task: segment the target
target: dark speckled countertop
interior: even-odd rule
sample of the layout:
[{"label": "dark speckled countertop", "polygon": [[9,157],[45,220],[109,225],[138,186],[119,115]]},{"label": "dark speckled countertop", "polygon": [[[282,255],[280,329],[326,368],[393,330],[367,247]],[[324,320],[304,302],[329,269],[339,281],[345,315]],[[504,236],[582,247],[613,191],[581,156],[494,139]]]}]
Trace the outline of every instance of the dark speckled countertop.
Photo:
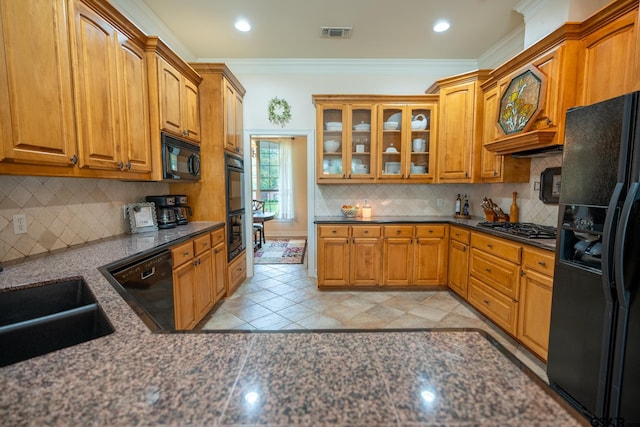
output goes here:
[{"label": "dark speckled countertop", "polygon": [[556,239],[530,239],[503,232],[497,231],[489,228],[478,226],[478,223],[485,221],[485,219],[476,218],[468,219],[456,219],[451,217],[437,216],[373,216],[367,219],[359,218],[349,218],[342,216],[316,216],[314,222],[317,224],[380,224],[407,223],[411,224],[422,223],[448,223],[454,225],[458,225],[489,234],[548,250],[555,251],[556,243]]},{"label": "dark speckled countertop", "polygon": [[[195,222],[176,229],[118,237],[8,264],[0,275],[0,291],[15,286],[76,276],[84,277],[116,331],[110,335],[0,368],[0,425],[19,426],[204,426],[275,425],[284,426],[357,425],[398,426],[414,425],[465,426],[572,426],[587,425],[547,386],[483,331],[469,330],[359,332],[355,331],[253,334],[240,332],[152,333],[97,268],[116,261],[173,245],[223,224]],[[442,222],[442,218],[427,218],[423,220]]]}]

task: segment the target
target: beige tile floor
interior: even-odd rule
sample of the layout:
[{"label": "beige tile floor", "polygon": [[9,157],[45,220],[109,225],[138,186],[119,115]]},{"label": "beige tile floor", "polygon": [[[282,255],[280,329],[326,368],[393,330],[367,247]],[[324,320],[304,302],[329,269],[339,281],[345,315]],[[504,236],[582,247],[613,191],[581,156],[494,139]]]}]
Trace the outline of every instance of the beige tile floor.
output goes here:
[{"label": "beige tile floor", "polygon": [[546,382],[548,382],[544,364],[505,333],[493,325],[474,309],[452,292],[445,290],[423,291],[334,291],[318,290],[315,278],[306,277],[306,265],[254,265],[254,277],[247,279],[232,296],[219,304],[211,314],[200,323],[199,328],[206,330],[269,330],[363,329],[460,328],[465,327],[482,329],[486,331]]}]

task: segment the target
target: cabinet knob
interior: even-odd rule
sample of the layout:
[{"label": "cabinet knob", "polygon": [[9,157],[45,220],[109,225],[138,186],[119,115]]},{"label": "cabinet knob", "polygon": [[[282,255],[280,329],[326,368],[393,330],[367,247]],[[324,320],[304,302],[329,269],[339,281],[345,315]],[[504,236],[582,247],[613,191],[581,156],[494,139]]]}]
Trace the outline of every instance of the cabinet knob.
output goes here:
[{"label": "cabinet knob", "polygon": [[466,252],[467,248],[466,246],[463,246],[462,249],[463,252]]},{"label": "cabinet knob", "polygon": [[546,263],[543,261],[539,261],[538,264],[543,267],[546,267]]},{"label": "cabinet knob", "polygon": [[183,254],[183,256],[187,256],[191,253],[189,251],[185,251]]},{"label": "cabinet knob", "polygon": [[77,155],[74,154],[70,159],[70,161],[73,165],[77,165],[78,163],[78,159]]},{"label": "cabinet knob", "polygon": [[491,244],[487,244],[487,247],[491,249],[493,249],[493,245]]},{"label": "cabinet knob", "polygon": [[401,230],[397,229],[399,230],[396,230],[396,233],[399,234],[401,233]]},{"label": "cabinet knob", "polygon": [[126,165],[127,170],[131,170],[132,166],[131,162],[129,160]]},{"label": "cabinet knob", "polygon": [[482,301],[484,302],[484,303],[488,305],[489,305],[490,301],[489,303],[489,300],[486,299]]},{"label": "cabinet knob", "polygon": [[337,233],[337,230],[333,230],[331,231],[333,234]]},{"label": "cabinet knob", "polygon": [[485,272],[491,273],[491,269],[489,268],[484,269],[487,271]]},{"label": "cabinet knob", "polygon": [[368,234],[368,230],[364,230],[364,234]]},{"label": "cabinet knob", "polygon": [[494,177],[497,176],[497,170],[496,172],[494,169],[493,174]]},{"label": "cabinet knob", "polygon": [[431,233],[435,232],[432,230],[427,231],[430,233]]},{"label": "cabinet knob", "polygon": [[118,164],[118,168],[121,170],[125,169],[124,168],[124,162],[122,161],[121,160]]}]

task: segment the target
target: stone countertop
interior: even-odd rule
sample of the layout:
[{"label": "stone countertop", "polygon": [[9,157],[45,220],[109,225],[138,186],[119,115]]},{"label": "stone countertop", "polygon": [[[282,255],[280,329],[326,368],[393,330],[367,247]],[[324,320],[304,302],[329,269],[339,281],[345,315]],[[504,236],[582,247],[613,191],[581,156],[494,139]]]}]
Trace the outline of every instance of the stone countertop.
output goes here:
[{"label": "stone countertop", "polygon": [[314,224],[371,224],[414,223],[445,223],[462,226],[476,231],[480,231],[484,233],[526,244],[543,249],[555,251],[556,247],[556,239],[531,239],[479,226],[478,223],[487,221],[483,218],[460,219],[447,216],[373,216],[370,218],[364,219],[360,217],[353,218],[349,218],[342,216],[316,216],[314,220]]}]

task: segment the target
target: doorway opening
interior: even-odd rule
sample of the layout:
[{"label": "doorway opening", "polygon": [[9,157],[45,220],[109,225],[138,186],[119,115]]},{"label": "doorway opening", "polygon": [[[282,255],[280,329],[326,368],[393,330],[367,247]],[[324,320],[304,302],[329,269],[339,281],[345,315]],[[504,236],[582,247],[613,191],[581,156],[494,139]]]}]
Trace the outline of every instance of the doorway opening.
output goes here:
[{"label": "doorway opening", "polygon": [[307,239],[308,216],[307,161],[307,135],[252,135],[250,139],[251,175],[251,199],[263,202],[261,209],[266,212],[273,213],[273,218],[263,222],[261,231],[266,241],[280,239]]}]

